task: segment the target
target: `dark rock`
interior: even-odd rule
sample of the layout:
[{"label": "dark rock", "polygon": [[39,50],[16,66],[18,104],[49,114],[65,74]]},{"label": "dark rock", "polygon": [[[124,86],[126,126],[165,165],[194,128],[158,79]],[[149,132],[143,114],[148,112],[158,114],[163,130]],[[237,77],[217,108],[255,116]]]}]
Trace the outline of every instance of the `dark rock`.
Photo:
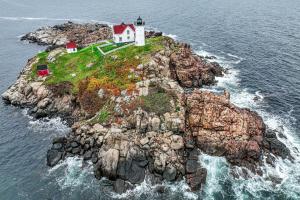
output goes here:
[{"label": "dark rock", "polygon": [[48,113],[44,110],[38,110],[35,114],[34,118],[35,117],[37,119],[44,118],[48,116]]},{"label": "dark rock", "polygon": [[278,135],[279,138],[287,139],[287,137],[281,132],[279,132]]},{"label": "dark rock", "polygon": [[47,165],[51,167],[55,166],[62,158],[62,152],[60,152],[57,150],[51,149],[47,151]]},{"label": "dark rock", "polygon": [[74,148],[78,147],[80,145],[78,143],[74,141],[74,142],[71,143],[71,147]]},{"label": "dark rock", "polygon": [[176,168],[170,165],[168,166],[167,166],[163,174],[163,178],[168,181],[174,181],[176,179],[176,175],[177,173]]},{"label": "dark rock", "polygon": [[266,162],[271,165],[274,166],[275,166],[275,157],[270,154],[266,155]]},{"label": "dark rock", "polygon": [[92,156],[92,160],[91,158],[92,162],[93,163],[95,163],[93,164],[97,163],[98,159],[97,154],[93,153]]},{"label": "dark rock", "polygon": [[185,143],[185,147],[189,149],[193,149],[195,146],[195,142],[193,138],[186,138]]},{"label": "dark rock", "polygon": [[72,147],[68,147],[67,149],[66,147],[66,151],[70,153],[72,152]]},{"label": "dark rock", "polygon": [[205,56],[205,59],[216,59],[216,57],[214,56]]},{"label": "dark rock", "polygon": [[127,191],[128,189],[132,189],[132,186],[128,183],[125,181],[121,179],[117,179],[114,183],[113,188],[115,192],[121,194]]},{"label": "dark rock", "polygon": [[200,189],[203,184],[205,183],[207,174],[207,170],[204,168],[198,168],[196,172],[196,173],[186,175],[187,181],[187,182],[189,185],[192,191],[196,191]]},{"label": "dark rock", "polygon": [[274,185],[276,185],[281,184],[281,183],[283,179],[279,177],[271,176],[271,175],[267,178],[271,180]]},{"label": "dark rock", "polygon": [[117,173],[118,177],[120,177],[122,179],[127,180],[126,175],[126,160],[122,158],[121,157],[118,163]]},{"label": "dark rock", "polygon": [[211,62],[213,63],[209,63],[213,66],[211,69],[212,73],[216,76],[223,76],[223,71],[224,71],[222,67],[216,62]]},{"label": "dark rock", "polygon": [[125,192],[126,190],[125,185],[125,181],[121,179],[117,179],[114,183],[113,188],[115,192],[121,194]]},{"label": "dark rock", "polygon": [[94,174],[97,179],[101,179],[102,176],[101,167],[102,164],[101,161],[98,161],[94,166]]},{"label": "dark rock", "polygon": [[145,161],[139,161],[138,164],[139,166],[144,168],[145,167],[147,166],[148,162],[148,160],[143,160]]},{"label": "dark rock", "polygon": [[186,164],[186,173],[191,174],[191,173],[195,173],[196,172],[198,167],[199,167],[199,164],[197,160],[188,160]]},{"label": "dark rock", "polygon": [[163,180],[163,177],[159,174],[154,173],[150,173],[150,175],[148,172],[147,177],[149,177],[150,183],[153,185],[161,184]]},{"label": "dark rock", "polygon": [[191,160],[198,160],[199,152],[195,147],[192,151],[188,152],[188,159]]},{"label": "dark rock", "polygon": [[82,155],[84,155],[85,151],[84,149],[81,149],[79,154]]},{"label": "dark rock", "polygon": [[273,154],[281,156],[283,159],[288,158],[286,157],[290,156],[290,150],[280,141],[276,138],[266,138],[267,142],[269,143],[270,149],[270,150]]},{"label": "dark rock", "polygon": [[254,101],[258,101],[259,99],[258,95],[257,97],[256,95],[253,99]]},{"label": "dark rock", "polygon": [[73,154],[79,154],[81,150],[80,147],[75,147],[77,148],[73,148],[72,151]]},{"label": "dark rock", "polygon": [[64,146],[60,143],[55,143],[52,145],[52,149],[59,150],[61,150],[63,147]]},{"label": "dark rock", "polygon": [[158,193],[164,193],[165,191],[165,186],[161,185],[159,185],[155,187],[154,191]]},{"label": "dark rock", "polygon": [[157,37],[162,36],[162,32],[148,31],[145,32],[145,36],[146,38]]},{"label": "dark rock", "polygon": [[92,158],[92,151],[86,151],[84,154],[84,158],[83,156],[84,160],[88,160]]},{"label": "dark rock", "polygon": [[142,167],[140,167],[137,161],[132,161],[130,165],[130,162],[126,162],[126,172],[125,170],[126,177],[129,182],[133,184],[137,184],[143,182],[145,177],[145,169]]},{"label": "dark rock", "polygon": [[89,150],[90,149],[90,145],[88,144],[84,144],[84,150]]},{"label": "dark rock", "polygon": [[267,129],[265,133],[265,137],[268,138],[276,138],[276,133],[275,132],[268,129]]},{"label": "dark rock", "polygon": [[63,137],[56,137],[54,138],[53,138],[52,142],[53,144],[58,143],[66,143],[67,142],[67,138]]}]

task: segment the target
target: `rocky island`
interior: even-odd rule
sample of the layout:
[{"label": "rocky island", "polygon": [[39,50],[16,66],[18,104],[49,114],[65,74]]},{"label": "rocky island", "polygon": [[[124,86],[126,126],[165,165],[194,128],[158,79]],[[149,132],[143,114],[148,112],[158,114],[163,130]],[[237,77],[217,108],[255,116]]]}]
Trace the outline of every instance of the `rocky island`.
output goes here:
[{"label": "rocky island", "polygon": [[[101,44],[112,39],[112,31],[109,26],[101,24],[77,24],[70,22],[52,27],[45,27],[26,35],[21,39],[48,46],[47,50],[30,59],[17,80],[2,96],[3,100],[12,105],[30,109],[30,114],[36,118],[61,116],[73,130],[68,135],[52,139],[53,143],[47,154],[47,165],[51,167],[67,157],[77,155],[93,162],[95,178],[106,177],[113,182],[115,192],[122,193],[140,183],[148,176],[153,184],[159,184],[163,181],[176,181],[185,179],[192,190],[199,190],[205,182],[207,172],[197,160],[201,152],[217,156],[224,156],[232,166],[243,166],[259,174],[259,166],[265,157],[267,162],[272,163],[275,155],[292,159],[287,148],[278,140],[275,132],[267,128],[262,119],[257,113],[245,108],[240,108],[230,103],[230,94],[226,90],[222,95],[202,90],[202,86],[216,84],[215,77],[224,75],[225,71],[219,64],[195,54],[189,44],[178,42],[157,32],[146,32],[146,45],[141,47],[131,46],[103,55],[99,50]],[[72,54],[67,54],[64,45],[69,40],[76,41],[80,50]],[[51,73],[44,78],[37,75],[37,67],[41,64],[47,64]]]}]

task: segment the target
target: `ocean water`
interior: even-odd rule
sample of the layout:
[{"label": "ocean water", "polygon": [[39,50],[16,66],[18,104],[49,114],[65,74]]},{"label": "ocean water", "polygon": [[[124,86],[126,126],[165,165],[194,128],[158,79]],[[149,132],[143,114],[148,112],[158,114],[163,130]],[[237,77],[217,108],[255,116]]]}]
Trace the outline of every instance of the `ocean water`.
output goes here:
[{"label": "ocean water", "polygon": [[[232,174],[229,165],[224,158],[202,155],[199,160],[208,170],[207,182],[202,192],[195,193],[189,192],[187,185],[183,182],[173,184],[165,183],[167,189],[164,194],[157,194],[154,187],[146,180],[132,191],[121,195],[114,194],[106,188],[107,180],[94,180],[90,163],[83,163],[79,157],[69,158],[53,168],[47,168],[45,155],[53,137],[67,133],[69,129],[61,119],[48,119],[36,121],[27,115],[27,110],[5,105],[0,101],[0,200],[35,199],[153,199],[300,199],[300,157],[298,149],[300,149],[300,0],[251,0],[191,0],[187,1],[171,0],[141,0],[137,1],[129,0],[125,2],[120,0],[91,0],[87,2],[76,0],[54,0],[50,1],[40,0],[25,1],[21,0],[0,0],[0,93],[4,92],[16,79],[18,74],[29,58],[45,48],[34,44],[29,44],[19,41],[20,36],[41,26],[58,24],[71,20],[77,22],[104,22],[108,23],[131,22],[140,15],[145,19],[148,28],[159,30],[176,39],[190,43],[198,55],[215,55],[217,61],[229,70],[229,74],[219,79],[218,85],[204,89],[219,92],[225,88],[231,92],[231,100],[236,105],[253,109],[261,115],[269,128],[279,130],[287,139],[280,139],[288,146],[295,158],[294,162],[278,159],[275,168],[266,164],[262,167],[263,177],[252,175],[246,179],[242,178],[236,179]],[[276,185],[270,180],[274,177],[282,181]],[[234,168],[235,173],[239,173],[242,168]],[[259,99],[254,101],[255,96]]]}]

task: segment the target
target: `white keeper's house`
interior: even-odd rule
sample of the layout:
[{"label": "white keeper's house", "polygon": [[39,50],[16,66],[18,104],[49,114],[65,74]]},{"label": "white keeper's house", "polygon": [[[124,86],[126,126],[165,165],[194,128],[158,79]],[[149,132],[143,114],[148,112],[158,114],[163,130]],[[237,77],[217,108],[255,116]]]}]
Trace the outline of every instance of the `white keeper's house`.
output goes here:
[{"label": "white keeper's house", "polygon": [[119,25],[114,25],[113,28],[113,41],[118,44],[119,43],[124,43],[135,42],[135,45],[138,46],[144,46],[145,44],[145,30],[144,28],[145,22],[139,17],[135,22],[134,24],[127,24],[123,23]]}]

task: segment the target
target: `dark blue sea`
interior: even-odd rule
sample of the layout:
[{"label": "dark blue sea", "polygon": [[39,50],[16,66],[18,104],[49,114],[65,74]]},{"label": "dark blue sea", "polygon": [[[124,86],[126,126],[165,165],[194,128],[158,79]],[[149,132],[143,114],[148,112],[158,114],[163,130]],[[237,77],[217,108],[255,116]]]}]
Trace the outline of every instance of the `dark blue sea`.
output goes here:
[{"label": "dark blue sea", "polygon": [[[266,164],[261,168],[264,172],[263,176],[253,176],[247,179],[237,179],[232,176],[228,164],[224,158],[203,155],[198,159],[208,171],[207,183],[202,193],[191,193],[183,182],[172,184],[165,183],[167,191],[159,196],[146,181],[134,190],[120,196],[106,189],[104,180],[99,181],[93,178],[92,167],[88,164],[83,165],[79,158],[70,158],[51,169],[46,166],[45,155],[53,137],[65,134],[70,130],[60,118],[37,121],[30,117],[26,110],[6,105],[0,101],[0,200],[89,199],[110,199],[114,198],[137,199],[264,199],[300,199],[300,156],[296,148],[300,149],[300,0],[294,0],[146,0],[91,0],[87,1],[71,0],[0,0],[0,93],[4,92],[15,80],[29,58],[46,47],[25,43],[19,40],[20,36],[42,26],[59,24],[71,20],[77,22],[101,22],[110,23],[131,22],[141,15],[146,22],[148,28],[159,30],[178,40],[190,43],[198,55],[214,55],[220,64],[229,69],[229,74],[219,79],[218,85],[205,89],[215,91],[219,91],[226,87],[231,93],[231,99],[234,104],[255,110],[261,115],[269,128],[279,130],[288,139],[281,139],[290,149],[295,158],[294,162],[278,159],[274,168]],[[273,176],[280,179],[281,184],[274,184],[271,180]]]}]

